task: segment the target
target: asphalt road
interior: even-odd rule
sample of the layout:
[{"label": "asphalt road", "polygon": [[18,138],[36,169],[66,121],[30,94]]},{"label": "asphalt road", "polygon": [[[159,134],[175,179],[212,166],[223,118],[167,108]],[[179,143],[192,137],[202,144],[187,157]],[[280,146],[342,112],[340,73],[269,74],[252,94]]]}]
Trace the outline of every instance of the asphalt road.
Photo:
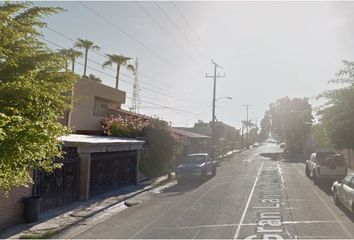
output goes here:
[{"label": "asphalt road", "polygon": [[274,144],[266,144],[254,149],[247,150],[222,162],[217,171],[217,176],[201,183],[174,184],[160,193],[152,192],[142,197],[143,201],[136,200],[138,204],[126,209],[104,221],[77,235],[74,237],[83,239],[96,238],[147,238],[151,239],[184,238],[204,238],[225,239],[248,238],[278,239],[285,238],[354,238],[354,219],[348,211],[333,204],[329,187],[319,187],[315,185],[304,175],[304,163],[282,160],[280,161],[258,155],[262,153],[280,151],[279,146]]}]

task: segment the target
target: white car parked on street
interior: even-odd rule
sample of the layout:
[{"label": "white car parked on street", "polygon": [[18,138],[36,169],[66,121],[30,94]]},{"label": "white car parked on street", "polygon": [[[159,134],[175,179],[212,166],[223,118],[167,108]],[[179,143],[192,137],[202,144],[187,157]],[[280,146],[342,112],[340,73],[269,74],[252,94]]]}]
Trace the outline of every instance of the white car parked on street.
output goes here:
[{"label": "white car parked on street", "polygon": [[348,175],[342,180],[334,182],[332,186],[333,200],[336,205],[340,203],[348,209],[353,213],[354,213],[354,175],[352,174]]}]

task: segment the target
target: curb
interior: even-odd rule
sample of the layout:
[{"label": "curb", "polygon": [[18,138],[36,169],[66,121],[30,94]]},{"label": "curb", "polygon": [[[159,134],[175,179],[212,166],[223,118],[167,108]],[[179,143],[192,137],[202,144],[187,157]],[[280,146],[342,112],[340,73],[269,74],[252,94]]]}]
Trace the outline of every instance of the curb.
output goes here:
[{"label": "curb", "polygon": [[155,185],[154,186],[150,186],[154,184],[154,183],[139,191],[135,192],[134,193],[123,198],[121,200],[114,203],[108,205],[101,209],[91,213],[86,216],[82,217],[77,221],[67,225],[57,230],[59,231],[57,232],[52,235],[48,236],[48,238],[60,233],[61,232],[85,220],[86,220],[91,217],[110,208],[127,200],[143,193],[153,189],[161,185],[163,183],[161,182],[168,181],[165,183],[167,183],[175,179],[175,177],[172,177],[172,178],[168,180],[169,179],[162,180]]},{"label": "curb", "polygon": [[158,187],[164,184],[166,184],[174,180],[176,176],[172,176],[169,180],[167,177],[158,181],[152,182],[148,185],[142,189],[137,191],[130,194],[129,193],[117,201],[113,203],[108,204],[108,205],[103,207],[84,216],[75,216],[75,213],[70,214],[69,216],[75,217],[78,219],[64,226],[57,226],[56,231],[50,232],[54,229],[40,229],[32,230],[28,229],[8,237],[8,239],[18,239],[33,238],[38,239],[43,238],[42,236],[47,239],[59,234],[63,231],[80,223],[92,217],[97,214],[106,210],[116,205],[120,204],[129,199]]}]

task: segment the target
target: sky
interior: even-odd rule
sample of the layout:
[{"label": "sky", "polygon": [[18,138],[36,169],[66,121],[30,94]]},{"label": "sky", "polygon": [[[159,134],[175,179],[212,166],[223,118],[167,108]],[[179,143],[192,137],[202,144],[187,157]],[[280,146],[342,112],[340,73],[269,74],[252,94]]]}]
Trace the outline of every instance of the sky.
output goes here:
[{"label": "sky", "polygon": [[[270,103],[281,97],[309,97],[314,107],[318,104],[315,99],[316,95],[331,87],[328,82],[340,68],[342,59],[353,60],[354,50],[354,2],[219,2],[215,1],[201,2],[130,2],[35,2],[35,5],[64,7],[65,12],[45,18],[49,28],[43,30],[44,38],[51,42],[47,45],[55,49],[72,47],[77,38],[89,39],[101,47],[100,52],[89,52],[88,73],[94,74],[102,79],[103,84],[115,87],[114,69],[102,68],[101,64],[105,61],[104,54],[120,54],[139,60],[138,75],[140,86],[140,113],[159,117],[172,122],[173,126],[192,127],[197,120],[211,121],[213,78],[206,78],[206,74],[213,75],[213,67],[211,59],[223,68],[218,69],[219,76],[226,76],[217,79],[216,94],[216,119],[239,128],[246,115],[245,104],[252,105],[249,110],[249,118],[259,123]],[[127,93],[126,103],[121,107],[128,110],[131,106],[131,101],[134,79],[132,73],[123,68],[119,88]],[[75,72],[82,74],[83,59],[78,59]]]}]

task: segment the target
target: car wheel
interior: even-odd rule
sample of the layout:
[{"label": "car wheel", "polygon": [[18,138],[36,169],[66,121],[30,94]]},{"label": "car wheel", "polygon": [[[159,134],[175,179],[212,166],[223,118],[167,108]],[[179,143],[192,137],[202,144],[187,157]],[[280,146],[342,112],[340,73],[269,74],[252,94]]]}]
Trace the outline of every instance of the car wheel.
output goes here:
[{"label": "car wheel", "polygon": [[307,177],[310,177],[310,172],[308,166],[306,165],[305,169],[305,173]]},{"label": "car wheel", "polygon": [[334,205],[338,205],[339,204],[338,199],[337,192],[334,188],[333,195],[333,202],[336,204]]}]

